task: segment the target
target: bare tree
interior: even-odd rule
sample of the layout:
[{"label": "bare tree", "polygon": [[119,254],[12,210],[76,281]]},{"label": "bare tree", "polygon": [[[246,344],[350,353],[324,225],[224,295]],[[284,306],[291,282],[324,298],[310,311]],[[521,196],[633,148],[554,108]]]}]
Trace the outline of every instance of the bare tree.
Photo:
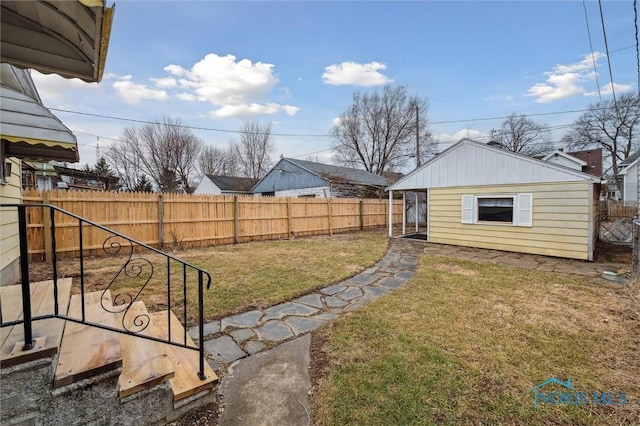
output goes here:
[{"label": "bare tree", "polygon": [[549,127],[545,124],[540,124],[524,116],[513,113],[502,123],[500,129],[492,133],[492,139],[505,149],[514,152],[526,155],[533,156],[547,153],[553,150],[553,145],[550,141],[549,134]]},{"label": "bare tree", "polygon": [[348,110],[340,115],[337,122],[330,131],[333,141],[334,157],[337,162],[351,167],[362,168],[379,175],[386,171],[390,171],[403,166],[416,154],[416,129],[419,136],[419,151],[422,158],[431,152],[432,142],[427,119],[427,102],[425,98],[412,97],[408,96],[406,87],[402,86],[395,87],[385,86],[380,93],[369,94],[358,91],[352,95],[352,104]]},{"label": "bare tree", "polygon": [[245,122],[240,131],[240,142],[232,144],[232,149],[237,161],[238,170],[242,176],[248,177],[254,179],[260,179],[268,172],[272,164],[271,156],[274,154],[275,148],[271,133],[271,122],[265,125],[261,125],[256,122]]},{"label": "bare tree", "polygon": [[212,146],[205,146],[202,151],[198,159],[198,168],[200,173],[204,175],[215,175],[232,176],[236,175],[238,167],[237,164],[237,160],[232,147],[223,148]]},{"label": "bare tree", "polygon": [[[169,192],[184,191],[190,193],[195,189],[196,165],[202,142],[176,119],[165,117],[162,121],[125,129],[119,141],[111,147],[109,154],[112,167],[118,171],[122,169],[128,169],[135,179],[128,182],[133,186],[139,183],[141,174],[147,175],[160,192]],[[115,161],[123,161],[122,165],[115,164]]]},{"label": "bare tree", "polygon": [[126,143],[119,141],[112,145],[106,154],[106,160],[111,167],[115,175],[120,178],[120,186],[122,190],[129,191],[133,191],[137,190],[139,183],[148,181],[147,177],[139,166],[139,161],[132,146]]},{"label": "bare tree", "polygon": [[563,138],[563,142],[567,143],[569,147],[583,149],[593,147],[601,147],[611,161],[613,177],[617,180],[619,171],[619,163],[628,157],[640,144],[640,140],[635,132],[640,124],[640,98],[631,92],[627,92],[618,97],[616,101],[612,99],[589,105],[588,111],[584,113],[574,122],[573,127]]}]

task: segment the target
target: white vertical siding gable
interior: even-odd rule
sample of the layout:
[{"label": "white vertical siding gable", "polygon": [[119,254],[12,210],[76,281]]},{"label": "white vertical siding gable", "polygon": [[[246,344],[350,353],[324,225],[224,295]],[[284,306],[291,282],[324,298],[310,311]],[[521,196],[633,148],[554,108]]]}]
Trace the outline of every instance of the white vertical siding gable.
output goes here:
[{"label": "white vertical siding gable", "polygon": [[390,190],[407,190],[414,189],[465,186],[555,182],[586,181],[593,180],[593,176],[522,155],[514,153],[480,143],[468,140],[463,140],[403,178],[389,187]]}]

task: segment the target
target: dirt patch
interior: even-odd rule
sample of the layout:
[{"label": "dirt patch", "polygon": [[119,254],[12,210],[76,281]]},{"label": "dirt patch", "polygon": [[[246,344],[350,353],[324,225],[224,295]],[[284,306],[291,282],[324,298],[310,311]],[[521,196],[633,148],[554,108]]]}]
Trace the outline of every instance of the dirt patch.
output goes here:
[{"label": "dirt patch", "polygon": [[596,247],[594,254],[594,263],[617,263],[630,265],[632,260],[632,248],[628,246],[616,244],[611,244],[599,242]]}]

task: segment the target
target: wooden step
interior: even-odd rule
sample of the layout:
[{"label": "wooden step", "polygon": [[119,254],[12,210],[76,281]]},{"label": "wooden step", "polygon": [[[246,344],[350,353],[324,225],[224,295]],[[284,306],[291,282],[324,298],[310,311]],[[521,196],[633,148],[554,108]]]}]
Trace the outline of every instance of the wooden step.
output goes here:
[{"label": "wooden step", "polygon": [[[204,371],[207,378],[203,381],[198,377],[199,365],[199,353],[196,351],[171,345],[166,345],[169,357],[175,370],[175,375],[170,381],[174,396],[174,402],[185,398],[212,387],[219,380],[214,371],[205,360]],[[193,341],[184,328],[178,319],[172,311],[163,311],[151,314],[151,318],[154,325],[159,333],[159,337],[163,339],[169,339],[169,314],[171,317],[170,325],[171,333],[171,341],[183,344],[186,333],[187,345],[195,346]]]},{"label": "wooden step", "polygon": [[[122,372],[119,378],[119,397],[123,398],[166,381],[174,377],[174,369],[168,356],[166,346],[160,343],[135,336],[120,334],[119,338],[122,352]],[[125,317],[125,324],[133,331],[138,330],[133,323],[134,319],[150,319],[149,315],[143,302],[139,301],[133,303]],[[158,332],[152,321],[140,334],[149,336],[158,337]],[[123,313],[117,315],[117,326],[122,328],[123,320]]]},{"label": "wooden step", "polygon": [[[57,318],[33,321],[32,326],[33,337],[36,342],[35,348],[23,352],[24,340],[24,329],[22,324],[0,328],[0,341],[2,345],[0,349],[0,367],[5,368],[33,360],[54,356],[58,351],[64,328],[64,320]],[[54,293],[53,280],[31,283],[31,305],[32,317],[54,314]],[[21,292],[20,285],[16,286],[0,287],[0,298],[2,306],[3,321],[10,321],[22,318],[23,313]],[[71,278],[58,279],[58,288],[59,312],[63,315],[67,313],[70,298]]]},{"label": "wooden step", "polygon": [[[122,365],[122,357],[119,340],[117,333],[89,325],[79,324],[71,321],[67,321],[60,349],[60,353],[54,379],[54,388],[70,384],[115,369]],[[108,289],[104,294],[100,291],[85,294],[85,321],[116,328],[115,314],[104,309],[100,300],[108,308],[112,307],[111,293]],[[73,295],[71,299],[68,316],[80,319],[82,318],[82,300],[80,295]]]}]

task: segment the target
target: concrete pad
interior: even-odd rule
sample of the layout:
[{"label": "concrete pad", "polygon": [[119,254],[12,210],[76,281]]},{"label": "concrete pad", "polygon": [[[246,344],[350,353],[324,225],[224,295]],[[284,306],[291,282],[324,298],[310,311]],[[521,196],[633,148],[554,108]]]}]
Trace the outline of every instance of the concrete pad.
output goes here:
[{"label": "concrete pad", "polygon": [[233,340],[230,336],[223,336],[212,340],[206,341],[204,345],[205,352],[211,355],[217,362],[228,363],[247,356],[247,355]]},{"label": "concrete pad", "polygon": [[219,426],[253,425],[296,426],[311,424],[311,415],[308,394],[310,387],[310,380],[308,371],[310,363],[310,334],[301,337],[240,361],[231,367],[221,382],[219,390],[225,402],[225,407],[219,419]]},{"label": "concrete pad", "polygon": [[282,341],[294,336],[293,331],[280,320],[271,320],[255,330],[261,340],[265,340],[277,342]]}]

